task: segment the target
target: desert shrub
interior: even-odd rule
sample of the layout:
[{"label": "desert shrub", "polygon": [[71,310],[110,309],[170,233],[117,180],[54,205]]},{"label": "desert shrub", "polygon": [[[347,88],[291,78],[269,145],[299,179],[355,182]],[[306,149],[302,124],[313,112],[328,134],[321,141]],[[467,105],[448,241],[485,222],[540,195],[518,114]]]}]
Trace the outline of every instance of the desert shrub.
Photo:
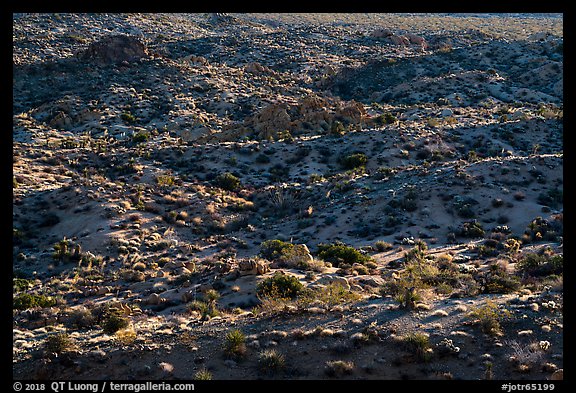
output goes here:
[{"label": "desert shrub", "polygon": [[140,131],[133,135],[132,140],[135,143],[142,143],[148,141],[148,140],[151,136],[149,132],[147,131]]},{"label": "desert shrub", "polygon": [[332,263],[333,266],[338,267],[342,263],[346,263],[351,265],[355,263],[364,264],[370,261],[370,257],[363,254],[355,248],[338,241],[331,244],[318,244],[318,256],[325,261]]},{"label": "desert shrub", "polygon": [[527,274],[534,277],[538,277],[552,275],[559,275],[563,273],[563,255],[559,254],[550,256],[546,255],[539,255],[535,253],[528,253],[521,258],[516,264],[516,268],[518,272]]},{"label": "desert shrub", "polygon": [[384,125],[393,124],[397,122],[398,120],[396,116],[389,112],[385,112],[374,119],[376,125]]},{"label": "desert shrub", "polygon": [[328,376],[335,377],[352,374],[354,370],[355,366],[352,361],[334,360],[336,361],[326,361],[325,372]]},{"label": "desert shrub", "polygon": [[546,341],[528,343],[528,345],[521,345],[517,340],[513,340],[505,342],[506,347],[511,349],[512,355],[509,357],[510,361],[514,362],[518,371],[529,371],[529,370],[542,365],[542,360],[547,349]]},{"label": "desert shrub", "polygon": [[53,307],[56,303],[56,299],[52,297],[41,294],[36,294],[22,293],[13,298],[13,309],[23,310],[36,307],[44,308],[45,307]]},{"label": "desert shrub", "polygon": [[402,342],[406,349],[414,355],[418,361],[429,361],[432,354],[432,350],[428,335],[424,333],[416,332],[412,332],[403,337],[402,338]]},{"label": "desert shrub", "polygon": [[488,299],[484,305],[475,307],[468,315],[474,322],[480,325],[482,331],[487,334],[495,336],[503,334],[500,322],[505,318],[511,316],[511,314],[508,310],[499,308],[497,304]]},{"label": "desert shrub", "polygon": [[559,205],[563,203],[563,191],[557,188],[553,189],[545,191],[547,192],[542,193],[537,197],[537,201],[539,204],[549,206],[555,208]]},{"label": "desert shrub", "polygon": [[102,328],[105,333],[111,335],[122,329],[123,329],[129,326],[129,319],[117,312],[109,312],[107,316],[104,321]]},{"label": "desert shrub", "polygon": [[133,345],[137,338],[137,334],[133,327],[128,327],[130,328],[125,328],[118,330],[115,334],[115,341],[123,345]]},{"label": "desert shrub", "polygon": [[471,220],[473,221],[464,222],[461,227],[459,231],[459,235],[463,237],[470,238],[484,237],[486,231],[482,228],[482,224],[476,220]]},{"label": "desert shrub", "polygon": [[157,175],[156,177],[156,181],[159,186],[163,186],[167,187],[168,186],[172,186],[176,184],[176,179],[174,176],[170,175],[166,174],[168,175]]},{"label": "desert shrub", "polygon": [[436,263],[438,267],[441,271],[453,271],[457,270],[457,266],[453,261],[453,256],[447,253],[442,253],[436,257]]},{"label": "desert shrub", "polygon": [[59,216],[53,213],[48,213],[43,215],[39,224],[37,225],[40,227],[50,227],[54,226],[60,222],[61,221]]},{"label": "desert shrub", "polygon": [[417,191],[416,187],[410,185],[406,193],[400,201],[399,206],[404,210],[410,212],[416,211],[418,207],[417,203],[420,196]]},{"label": "desert shrub", "polygon": [[271,160],[270,159],[268,156],[268,155],[262,153],[255,157],[256,164],[257,163],[263,164],[270,163]]},{"label": "desert shrub", "polygon": [[354,169],[367,166],[368,157],[363,153],[354,153],[341,158],[340,161],[341,165],[346,169]]},{"label": "desert shrub", "polygon": [[541,217],[537,217],[528,224],[527,228],[524,232],[529,241],[537,241],[544,240],[557,241],[563,229],[563,218],[555,219],[549,221]]},{"label": "desert shrub", "polygon": [[266,259],[270,260],[274,260],[279,258],[285,255],[289,252],[294,249],[294,244],[282,241],[277,239],[267,240],[260,244],[260,256]]},{"label": "desert shrub", "polygon": [[265,349],[259,353],[258,360],[259,367],[263,370],[269,372],[275,372],[285,367],[285,356],[281,353],[275,349]]},{"label": "desert shrub", "polygon": [[303,291],[302,296],[302,303],[319,302],[329,307],[340,304],[351,303],[361,300],[362,296],[345,288],[341,283],[336,282],[332,282],[327,285],[316,289]]},{"label": "desert shrub", "polygon": [[213,375],[212,374],[208,369],[204,368],[202,368],[195,373],[193,377],[193,380],[211,380],[213,379]]},{"label": "desert shrub", "polygon": [[67,333],[59,333],[50,336],[46,338],[44,345],[46,352],[53,354],[60,354],[64,352],[68,351],[74,347],[73,342]]},{"label": "desert shrub", "polygon": [[34,283],[31,280],[22,278],[13,278],[13,288],[15,292],[21,292],[29,288]]},{"label": "desert shrub", "polygon": [[269,297],[279,299],[293,299],[297,297],[304,288],[303,284],[299,281],[297,277],[280,273],[279,272],[270,277],[269,277],[261,281],[257,286],[257,295],[264,298]]},{"label": "desert shrub", "polygon": [[136,122],[136,117],[132,114],[128,112],[124,112],[122,113],[121,114],[121,119],[127,123],[131,124]]},{"label": "desert shrub", "polygon": [[422,262],[426,256],[426,252],[428,249],[427,245],[423,240],[418,240],[413,248],[407,252],[404,253],[404,259],[407,264],[414,262]]},{"label": "desert shrub", "polygon": [[215,180],[215,185],[225,190],[229,191],[233,191],[237,190],[240,186],[240,179],[231,173],[227,172],[217,176]]},{"label": "desert shrub", "polygon": [[[399,285],[395,288],[390,290],[397,292],[393,299],[399,304],[401,308],[405,308],[412,309],[416,303],[422,300],[422,296],[419,292],[415,291],[416,287],[410,287],[404,283],[398,283]],[[410,288],[412,290],[406,290]]]},{"label": "desert shrub", "polygon": [[84,328],[91,327],[95,321],[95,318],[90,309],[86,307],[82,306],[73,311],[69,316],[68,323],[72,326],[79,328]]},{"label": "desert shrub", "polygon": [[215,304],[207,301],[197,300],[193,300],[188,305],[188,309],[191,311],[196,311],[200,313],[202,320],[207,320],[216,316],[220,314]]},{"label": "desert shrub", "polygon": [[488,273],[482,276],[484,280],[483,289],[483,293],[503,294],[508,293],[513,293],[520,289],[521,285],[520,281],[517,277],[509,275],[503,268],[496,264],[491,264]]},{"label": "desert shrub", "polygon": [[223,346],[224,354],[229,358],[235,359],[239,359],[243,358],[246,354],[246,338],[243,332],[237,329],[235,329],[230,331],[226,334]]}]

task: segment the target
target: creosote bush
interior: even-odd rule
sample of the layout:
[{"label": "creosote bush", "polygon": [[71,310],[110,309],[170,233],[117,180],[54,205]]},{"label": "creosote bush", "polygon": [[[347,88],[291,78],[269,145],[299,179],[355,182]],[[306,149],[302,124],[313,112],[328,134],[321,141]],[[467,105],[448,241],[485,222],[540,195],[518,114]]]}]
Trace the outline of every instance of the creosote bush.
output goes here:
[{"label": "creosote bush", "polygon": [[260,248],[260,255],[264,258],[269,260],[273,260],[277,259],[290,252],[294,248],[294,244],[282,241],[277,239],[267,240],[261,243]]},{"label": "creosote bush", "polygon": [[367,166],[368,157],[363,153],[354,153],[341,158],[340,162],[342,166],[346,169],[354,169]]},{"label": "creosote bush", "polygon": [[67,333],[57,333],[59,334],[52,335],[46,338],[45,343],[45,350],[49,353],[60,354],[73,348],[74,345],[73,342]]},{"label": "creosote bush", "polygon": [[39,294],[22,293],[13,298],[13,309],[23,310],[31,308],[39,307],[41,308],[54,306],[56,303],[56,299],[52,298],[54,297]]},{"label": "creosote bush", "polygon": [[111,335],[122,329],[123,329],[129,326],[129,319],[120,314],[115,312],[111,312],[105,319],[103,326],[102,326],[104,333]]},{"label": "creosote bush", "polygon": [[257,286],[257,295],[262,298],[289,299],[294,299],[300,294],[304,287],[297,277],[277,272],[272,276],[261,281]]},{"label": "creosote bush", "polygon": [[363,254],[356,249],[341,242],[337,242],[330,244],[318,244],[318,256],[325,261],[332,263],[333,267],[337,267],[342,263],[353,265],[354,263],[365,264],[371,260],[369,256]]},{"label": "creosote bush", "polygon": [[484,333],[494,336],[502,335],[502,330],[500,322],[505,318],[512,316],[508,310],[499,308],[497,304],[488,299],[484,305],[476,307],[470,311],[468,316],[479,325]]},{"label": "creosote bush", "polygon": [[482,227],[482,224],[476,220],[471,220],[473,221],[464,222],[459,232],[459,235],[466,238],[476,238],[485,236],[485,231]]},{"label": "creosote bush", "polygon": [[516,265],[516,270],[521,273],[536,277],[541,277],[551,275],[561,275],[563,272],[563,254],[551,255],[540,255],[536,253],[528,253],[520,258]]},{"label": "creosote bush", "polygon": [[235,191],[239,188],[241,184],[240,179],[231,173],[227,172],[216,177],[215,181],[215,185],[225,190],[230,191]]}]

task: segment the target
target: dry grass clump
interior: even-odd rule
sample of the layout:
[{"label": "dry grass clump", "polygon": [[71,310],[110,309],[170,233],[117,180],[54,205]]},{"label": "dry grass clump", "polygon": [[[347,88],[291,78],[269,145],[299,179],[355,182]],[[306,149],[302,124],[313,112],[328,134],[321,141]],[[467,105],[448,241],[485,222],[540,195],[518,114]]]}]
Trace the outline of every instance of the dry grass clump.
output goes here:
[{"label": "dry grass clump", "polygon": [[349,375],[353,373],[355,366],[352,361],[335,360],[326,362],[325,371],[326,374],[331,377],[341,377],[345,375]]},{"label": "dry grass clump", "polygon": [[227,358],[238,360],[244,358],[246,354],[247,350],[246,345],[246,338],[244,334],[239,329],[235,329],[230,331],[226,334],[224,343],[223,347],[224,353]]},{"label": "dry grass clump", "polygon": [[277,372],[285,367],[286,360],[284,355],[275,349],[266,349],[259,353],[258,362],[259,366],[261,370],[271,373]]}]

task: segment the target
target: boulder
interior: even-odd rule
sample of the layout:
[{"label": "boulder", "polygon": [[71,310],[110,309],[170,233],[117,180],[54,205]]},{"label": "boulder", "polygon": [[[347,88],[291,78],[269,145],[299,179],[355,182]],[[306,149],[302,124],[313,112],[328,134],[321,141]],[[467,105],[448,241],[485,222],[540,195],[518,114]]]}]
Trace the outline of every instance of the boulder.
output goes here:
[{"label": "boulder", "polygon": [[291,118],[287,111],[287,106],[283,104],[270,104],[255,115],[252,121],[254,130],[257,132],[260,139],[276,139],[278,131],[283,131],[291,128]]},{"label": "boulder", "polygon": [[101,65],[116,64],[124,62],[133,62],[148,57],[148,51],[145,45],[136,37],[119,34],[107,36],[100,40],[92,43],[85,51],[80,54],[80,59],[87,61],[92,61]]},{"label": "boulder", "polygon": [[151,293],[146,300],[146,304],[149,305],[159,305],[162,301],[161,297],[157,294],[155,293]]},{"label": "boulder", "polygon": [[362,286],[375,287],[375,288],[380,287],[385,284],[386,281],[381,277],[379,276],[366,275],[362,276],[358,276],[353,279],[353,282]]},{"label": "boulder", "polygon": [[423,49],[427,49],[428,45],[425,39],[424,38],[411,33],[406,33],[408,34],[403,35],[408,39],[411,44],[419,46]]},{"label": "boulder", "polygon": [[203,127],[198,127],[191,129],[186,129],[178,131],[177,133],[183,142],[196,142],[200,143],[204,142],[212,135],[213,131],[208,127],[202,126]]},{"label": "boulder", "polygon": [[248,275],[261,275],[266,273],[270,271],[270,268],[266,262],[262,260],[251,258],[247,259],[243,259],[239,261],[238,266],[238,270],[241,276]]},{"label": "boulder", "polygon": [[319,284],[323,284],[327,285],[333,283],[337,283],[343,286],[346,290],[350,290],[350,285],[349,281],[345,277],[334,275],[324,275],[315,282]]}]

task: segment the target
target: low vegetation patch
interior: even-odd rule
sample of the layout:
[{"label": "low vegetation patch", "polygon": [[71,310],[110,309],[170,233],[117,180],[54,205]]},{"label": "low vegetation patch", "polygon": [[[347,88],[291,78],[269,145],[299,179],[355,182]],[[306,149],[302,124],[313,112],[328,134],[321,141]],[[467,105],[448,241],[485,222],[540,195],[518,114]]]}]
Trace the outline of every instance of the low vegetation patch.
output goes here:
[{"label": "low vegetation patch", "polygon": [[342,263],[353,265],[354,263],[365,264],[372,259],[368,256],[363,254],[358,250],[341,242],[337,242],[330,244],[318,244],[318,256],[325,261],[332,263],[333,266],[337,267]]},{"label": "low vegetation patch", "polygon": [[247,349],[245,344],[246,340],[244,333],[237,329],[235,329],[230,331],[226,334],[223,346],[224,353],[227,358],[235,359],[237,360],[241,359],[246,356]]},{"label": "low vegetation patch", "polygon": [[297,277],[277,272],[272,276],[261,281],[257,286],[257,295],[262,298],[285,299],[295,299],[302,291],[304,287]]}]

